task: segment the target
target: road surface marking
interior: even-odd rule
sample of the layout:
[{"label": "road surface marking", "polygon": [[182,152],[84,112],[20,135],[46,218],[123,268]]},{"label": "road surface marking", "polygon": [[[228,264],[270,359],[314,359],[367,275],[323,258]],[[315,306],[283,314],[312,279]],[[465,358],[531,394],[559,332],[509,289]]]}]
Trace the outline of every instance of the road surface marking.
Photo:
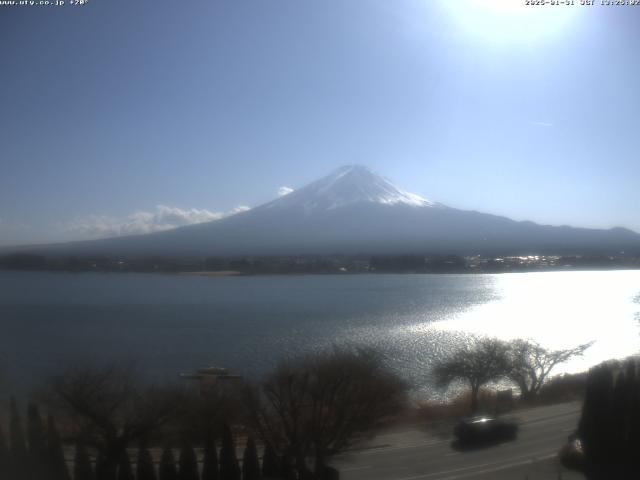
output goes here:
[{"label": "road surface marking", "polygon": [[551,453],[548,450],[537,452],[531,454],[521,455],[513,458],[516,459],[527,459],[520,462],[511,463],[507,466],[501,465],[505,460],[490,463],[480,464],[449,470],[413,476],[399,478],[394,480],[414,480],[425,479],[437,476],[452,474],[485,467],[494,467],[482,471],[478,470],[467,473],[463,473],[459,476],[446,477],[442,477],[441,480],[450,480],[467,476],[510,468],[521,465],[553,457],[557,455],[557,453]]},{"label": "road surface marking", "polygon": [[483,474],[488,473],[504,470],[524,465],[530,464],[555,457],[557,454],[553,453],[545,456],[539,457],[534,458],[522,461],[503,465],[493,468],[481,470],[476,471],[442,478],[439,480],[453,480],[470,477]]},{"label": "road surface marking", "polygon": [[345,468],[344,468],[339,471],[344,472],[348,472],[362,470],[369,469],[373,467],[369,465],[367,465],[365,466]]},{"label": "road surface marking", "polygon": [[579,409],[574,411],[553,415],[545,417],[534,417],[527,420],[526,418],[521,421],[521,425],[533,424],[540,423],[545,423],[549,421],[556,421],[561,418],[564,417],[578,416],[582,411]]},{"label": "road surface marking", "polygon": [[450,440],[443,440],[441,441],[434,441],[416,444],[411,444],[392,447],[383,447],[371,448],[366,450],[358,451],[351,451],[359,456],[375,454],[386,452],[399,450],[406,449],[419,448],[431,446],[450,442]]}]

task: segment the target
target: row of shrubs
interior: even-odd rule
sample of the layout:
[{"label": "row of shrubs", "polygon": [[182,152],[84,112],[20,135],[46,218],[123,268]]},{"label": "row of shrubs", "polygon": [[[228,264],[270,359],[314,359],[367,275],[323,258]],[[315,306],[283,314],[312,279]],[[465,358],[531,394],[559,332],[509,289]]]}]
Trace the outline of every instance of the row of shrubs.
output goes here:
[{"label": "row of shrubs", "polygon": [[[36,404],[29,403],[27,409],[26,436],[16,402],[12,400],[10,405],[9,436],[8,442],[0,427],[0,480],[134,480],[257,480],[263,478],[293,478],[291,473],[284,466],[288,464],[285,458],[280,460],[273,449],[266,445],[260,462],[256,444],[251,437],[247,437],[241,463],[236,456],[236,447],[231,429],[226,425],[222,428],[220,449],[214,440],[207,441],[199,461],[196,451],[188,441],[182,442],[177,459],[171,446],[165,446],[158,462],[153,458],[151,451],[143,442],[139,446],[133,462],[129,451],[121,455],[115,471],[105,471],[101,454],[89,454],[96,449],[79,441],[65,448],[53,416],[49,415],[45,424]],[[65,450],[72,454],[72,458],[66,459]]]}]

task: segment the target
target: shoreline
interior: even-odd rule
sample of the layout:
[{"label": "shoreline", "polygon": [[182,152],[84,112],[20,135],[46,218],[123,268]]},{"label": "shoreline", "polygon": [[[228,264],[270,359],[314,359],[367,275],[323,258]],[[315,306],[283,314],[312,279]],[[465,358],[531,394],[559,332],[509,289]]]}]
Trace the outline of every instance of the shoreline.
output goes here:
[{"label": "shoreline", "polygon": [[462,270],[440,271],[328,271],[324,272],[312,271],[301,271],[279,272],[275,271],[253,272],[245,272],[237,270],[205,270],[189,271],[139,270],[81,269],[77,270],[67,269],[35,269],[13,268],[0,268],[0,272],[63,273],[81,274],[86,273],[105,273],[124,274],[129,273],[186,276],[219,277],[250,276],[254,277],[263,276],[345,276],[368,275],[490,275],[524,273],[584,272],[629,271],[640,271],[640,266],[633,267],[628,266],[601,268],[595,267],[573,268],[542,268],[498,270]]},{"label": "shoreline", "polygon": [[[247,275],[244,273],[239,271],[229,270],[225,270],[223,271],[193,271],[175,272],[176,275],[192,276],[213,277],[240,276]],[[156,272],[159,273],[167,273],[171,274],[173,272]],[[137,272],[140,273],[156,273],[154,272]]]}]

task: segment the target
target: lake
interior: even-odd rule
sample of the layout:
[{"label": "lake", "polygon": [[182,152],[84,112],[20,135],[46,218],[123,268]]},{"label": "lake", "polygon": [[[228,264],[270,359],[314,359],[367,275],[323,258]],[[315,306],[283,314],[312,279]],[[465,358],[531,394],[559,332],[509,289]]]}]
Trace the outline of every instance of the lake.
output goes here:
[{"label": "lake", "polygon": [[551,348],[569,347],[596,340],[584,356],[562,367],[566,371],[579,371],[608,358],[619,358],[639,352],[640,271],[559,272],[462,275],[356,275],[209,277],[149,274],[22,272],[0,271],[0,358],[7,387],[21,394],[37,385],[51,372],[70,362],[101,361],[119,357],[137,361],[140,371],[151,378],[175,379],[178,374],[209,365],[224,366],[242,375],[257,376],[269,370],[279,358],[342,343],[374,346],[420,390],[430,388],[430,362],[450,352],[463,335],[479,334],[510,338],[532,338]]}]

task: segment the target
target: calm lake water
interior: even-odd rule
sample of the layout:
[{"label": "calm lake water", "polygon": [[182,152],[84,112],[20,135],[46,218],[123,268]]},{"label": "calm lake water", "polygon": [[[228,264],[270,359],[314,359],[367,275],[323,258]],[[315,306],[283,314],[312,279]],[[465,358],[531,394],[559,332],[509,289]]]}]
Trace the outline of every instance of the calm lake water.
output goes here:
[{"label": "calm lake water", "polygon": [[268,370],[280,357],[337,344],[346,343],[375,346],[419,389],[429,385],[429,367],[433,359],[450,352],[462,335],[472,333],[493,335],[505,338],[533,338],[552,348],[568,347],[593,340],[597,341],[584,357],[564,366],[565,371],[578,371],[605,359],[626,356],[640,351],[640,271],[557,272],[490,275],[382,275],[214,277],[132,274],[81,274],[16,272],[0,271],[0,361],[10,388],[27,391],[65,363],[125,358],[137,361],[142,372],[153,377],[174,379],[177,374],[210,365],[225,366],[244,375],[258,375]]}]

